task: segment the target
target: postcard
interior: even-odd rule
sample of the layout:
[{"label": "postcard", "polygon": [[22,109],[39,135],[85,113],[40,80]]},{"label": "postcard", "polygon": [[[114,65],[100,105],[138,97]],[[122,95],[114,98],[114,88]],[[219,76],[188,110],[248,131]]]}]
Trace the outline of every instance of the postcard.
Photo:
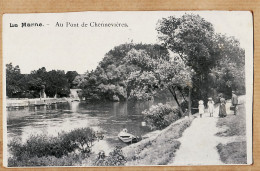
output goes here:
[{"label": "postcard", "polygon": [[78,166],[82,167],[127,166],[146,166],[231,165],[248,165],[253,163],[252,152],[253,56],[253,17],[250,11],[118,11],[109,12],[93,11],[91,12],[12,14],[3,14],[3,95],[4,167],[21,167]]}]

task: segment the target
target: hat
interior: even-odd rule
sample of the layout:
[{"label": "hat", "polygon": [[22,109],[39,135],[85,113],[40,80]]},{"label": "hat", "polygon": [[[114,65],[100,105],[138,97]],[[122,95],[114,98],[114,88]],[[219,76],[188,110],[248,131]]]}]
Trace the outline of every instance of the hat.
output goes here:
[{"label": "hat", "polygon": [[220,102],[224,102],[225,100],[226,99],[222,98],[221,97]]},{"label": "hat", "polygon": [[209,99],[208,97],[208,100],[212,100],[211,96]]},{"label": "hat", "polygon": [[232,91],[232,93],[235,93],[235,91]]}]

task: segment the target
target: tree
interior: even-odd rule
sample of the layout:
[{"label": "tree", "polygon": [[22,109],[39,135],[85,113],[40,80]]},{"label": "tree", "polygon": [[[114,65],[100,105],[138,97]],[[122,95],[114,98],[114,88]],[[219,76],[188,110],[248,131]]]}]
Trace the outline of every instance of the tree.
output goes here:
[{"label": "tree", "polygon": [[[185,65],[185,63],[181,60],[176,59],[178,58],[167,60],[161,58],[153,59],[147,54],[141,50],[137,50],[133,49],[133,50],[129,51],[128,55],[123,59],[128,62],[126,63],[133,64],[138,66],[142,66],[143,69],[139,71],[135,71],[131,73],[128,79],[128,86],[132,87],[131,95],[136,96],[136,93],[140,98],[152,96],[159,89],[168,89],[174,98],[179,108],[182,115],[184,113],[177,95],[177,91],[182,92],[181,90],[191,84],[192,71],[190,67]],[[182,94],[182,97],[185,101],[185,95]]]},{"label": "tree", "polygon": [[[122,101],[128,99],[130,95],[132,89],[130,84],[127,84],[127,80],[131,73],[135,71],[148,70],[148,66],[140,63],[132,64],[128,63],[123,59],[130,53],[128,52],[136,50],[139,52],[140,50],[140,57],[145,54],[150,58],[154,60],[158,59],[162,59],[169,60],[169,54],[166,48],[159,45],[143,44],[135,44],[132,43],[128,44],[124,44],[117,46],[108,52],[103,59],[99,64],[95,70],[86,73],[82,75],[75,78],[74,82],[77,83],[78,87],[83,89],[83,93],[86,98],[95,99],[103,99],[115,101],[119,100]],[[144,59],[147,58],[144,56]]]},{"label": "tree", "polygon": [[13,97],[14,95],[18,95],[24,91],[20,85],[19,82],[23,77],[24,76],[20,73],[20,69],[18,65],[14,67],[11,62],[10,64],[6,64],[6,95],[9,97]]},{"label": "tree", "polygon": [[[215,93],[213,91],[224,92],[226,95],[232,88],[239,86],[239,89],[244,89],[238,85],[242,85],[234,81],[244,81],[244,50],[240,48],[239,42],[233,38],[228,37],[224,35],[216,34],[214,31],[213,25],[198,15],[186,14],[178,18],[173,16],[159,20],[156,30],[158,31],[158,36],[162,43],[162,45],[176,54],[182,59],[185,64],[193,69],[194,73],[192,77],[192,89],[191,94],[193,98],[193,105],[197,104],[198,100],[202,99],[206,101],[208,97]],[[234,67],[238,64],[238,68]],[[214,82],[219,84],[211,84]]]},{"label": "tree", "polygon": [[70,92],[69,88],[69,84],[66,77],[65,72],[62,70],[52,70],[47,73],[47,77],[45,81],[46,83],[46,95],[47,95],[51,97],[57,95],[61,97],[66,97],[68,96]]},{"label": "tree", "polygon": [[186,14],[178,18],[173,16],[159,20],[156,28],[159,34],[159,38],[164,46],[172,51],[178,55],[178,57],[182,59],[185,65],[189,66],[193,69],[194,73],[192,79],[192,89],[193,103],[199,99],[207,100],[208,94],[207,93],[209,89],[208,84],[208,75],[213,67],[215,66],[216,59],[219,54],[216,50],[217,46],[214,42],[214,29],[212,24],[206,21],[198,15]]},{"label": "tree", "polygon": [[70,89],[71,88],[72,88],[76,85],[73,84],[74,78],[75,80],[75,77],[79,75],[76,71],[69,71],[66,73],[66,77],[68,81]]},{"label": "tree", "polygon": [[234,38],[219,34],[216,34],[215,38],[215,42],[218,46],[219,56],[216,66],[211,70],[210,77],[211,75],[210,85],[216,89],[219,92],[226,95],[229,99],[231,96],[231,90],[236,90],[240,94],[244,94],[245,92],[245,50],[240,47],[240,45],[239,41]]},{"label": "tree", "polygon": [[47,72],[45,67],[43,67],[36,70],[32,71],[30,75],[27,77],[30,77],[30,80],[28,82],[29,86],[29,90],[34,91],[38,94],[42,91],[44,85],[44,87],[46,95],[50,97],[55,97],[53,96],[57,95],[61,97],[67,97],[69,94],[70,93],[68,80],[64,71],[62,70],[54,70]]}]

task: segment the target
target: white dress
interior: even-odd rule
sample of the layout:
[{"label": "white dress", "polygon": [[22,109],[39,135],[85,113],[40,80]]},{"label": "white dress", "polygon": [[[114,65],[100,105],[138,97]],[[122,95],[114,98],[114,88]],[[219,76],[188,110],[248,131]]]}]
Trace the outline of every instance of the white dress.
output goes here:
[{"label": "white dress", "polygon": [[203,114],[204,112],[204,106],[205,105],[201,104],[199,106],[199,114]]},{"label": "white dress", "polygon": [[213,102],[208,102],[208,111],[209,113],[213,113],[214,111],[214,102],[212,101]]}]

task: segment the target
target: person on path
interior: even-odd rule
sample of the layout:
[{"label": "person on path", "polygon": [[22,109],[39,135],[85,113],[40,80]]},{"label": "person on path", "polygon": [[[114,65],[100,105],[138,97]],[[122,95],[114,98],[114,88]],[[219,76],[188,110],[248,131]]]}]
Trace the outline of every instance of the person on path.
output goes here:
[{"label": "person on path", "polygon": [[210,117],[213,117],[214,109],[214,100],[213,102],[212,98],[208,98],[208,104],[207,102],[208,110],[209,114],[210,112]]},{"label": "person on path", "polygon": [[199,105],[198,109],[199,107],[199,112],[200,118],[202,118],[202,114],[204,114],[204,109],[205,109],[203,100],[201,100],[199,101]]},{"label": "person on path", "polygon": [[225,99],[223,98],[220,99],[219,113],[219,117],[221,117],[222,118],[227,116],[226,110]]},{"label": "person on path", "polygon": [[237,113],[237,112],[238,98],[236,94],[235,95],[235,91],[232,91],[232,97],[231,102],[232,100],[232,105],[234,108],[234,115],[238,114]]}]

